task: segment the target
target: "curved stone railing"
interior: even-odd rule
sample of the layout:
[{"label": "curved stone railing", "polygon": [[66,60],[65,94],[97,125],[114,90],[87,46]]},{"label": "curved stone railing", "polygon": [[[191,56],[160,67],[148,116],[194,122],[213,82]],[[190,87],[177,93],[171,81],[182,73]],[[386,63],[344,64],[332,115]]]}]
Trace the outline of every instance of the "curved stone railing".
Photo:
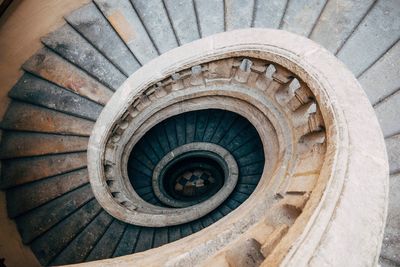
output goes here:
[{"label": "curved stone railing", "polygon": [[102,112],[96,124],[89,142],[88,165],[91,185],[98,201],[112,216],[129,223],[152,227],[174,225],[193,220],[206,213],[210,206],[204,202],[188,208],[163,208],[147,203],[140,198],[129,183],[126,169],[127,159],[135,143],[153,126],[164,119],[183,112],[208,108],[218,108],[235,112],[247,118],[257,130],[263,143],[265,156],[264,173],[256,189],[247,201],[226,217],[198,233],[168,245],[142,253],[100,262],[101,266],[118,264],[155,265],[181,265],[208,264],[207,260],[237,266],[250,257],[257,263],[267,266],[346,265],[351,261],[353,266],[376,265],[382,238],[387,200],[387,162],[383,138],[371,106],[354,77],[335,57],[318,45],[302,37],[276,30],[251,29],[218,34],[177,48],[152,61],[132,75],[114,95]]}]

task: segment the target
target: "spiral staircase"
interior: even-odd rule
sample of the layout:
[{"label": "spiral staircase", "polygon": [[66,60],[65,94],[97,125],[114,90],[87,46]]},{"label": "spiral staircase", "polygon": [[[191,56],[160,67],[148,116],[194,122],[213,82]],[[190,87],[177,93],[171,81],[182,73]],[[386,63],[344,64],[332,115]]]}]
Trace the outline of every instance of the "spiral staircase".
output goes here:
[{"label": "spiral staircase", "polygon": [[[87,168],[98,161],[87,155],[89,138],[92,133],[100,134],[98,118],[111,98],[129,84],[129,77],[136,72],[138,82],[143,66],[170,50],[217,33],[244,28],[271,28],[284,30],[307,37],[323,46],[343,62],[358,80],[373,106],[384,136],[389,157],[391,187],[398,188],[400,166],[399,144],[400,120],[398,114],[400,78],[400,2],[396,0],[358,1],[343,0],[281,1],[190,0],[186,1],[164,0],[121,0],[117,1],[95,0],[65,16],[65,25],[40,39],[44,46],[22,65],[24,73],[8,94],[12,100],[1,123],[2,132],[0,149],[1,167],[1,188],[6,192],[8,216],[15,221],[23,243],[30,247],[41,265],[61,265],[107,259],[147,251],[144,257],[158,257],[149,250],[181,239],[183,248],[186,240],[201,236],[202,230],[218,223],[218,227],[229,228],[228,215],[236,210],[235,216],[240,216],[240,205],[251,202],[249,196],[261,193],[263,173],[273,172],[273,163],[285,155],[263,140],[278,138],[269,133],[263,133],[255,126],[258,118],[251,118],[237,107],[245,104],[222,99],[222,93],[214,94],[215,104],[208,92],[199,90],[199,103],[179,95],[179,90],[205,84],[208,79],[227,92],[237,90],[236,94],[247,94],[235,85],[245,83],[251,87],[251,73],[267,73],[268,83],[293,86],[288,69],[276,63],[261,63],[253,56],[240,55],[218,61],[212,59],[177,70],[151,86],[138,103],[131,103],[138,119],[156,98],[185,99],[169,110],[164,106],[145,117],[135,141],[126,142],[129,149],[120,152],[127,168],[122,174],[132,186],[134,193],[121,191],[118,182],[107,176],[111,163],[104,163],[105,185],[111,193],[110,198],[129,212],[168,214],[157,220],[141,220],[127,212],[113,214],[111,206],[95,192],[98,184],[90,180],[95,168]],[[232,254],[241,255],[240,250],[247,251],[247,256],[226,256],[224,261],[218,255],[207,263],[198,260],[199,264],[220,266],[258,266],[265,260],[303,211],[312,189],[280,190],[268,203],[272,207],[279,202],[285,207],[271,222],[259,221],[253,231],[264,231],[261,240],[248,239],[245,244],[233,245]],[[330,129],[322,119],[322,106],[298,77],[299,88],[289,89],[298,92],[299,103],[290,100],[276,87],[275,101],[281,105],[284,114],[291,120],[301,113],[311,117],[302,140],[318,147],[316,154],[321,155],[327,150],[325,131]],[[388,224],[381,259],[382,267],[400,264],[396,204],[390,204]],[[104,153],[106,160],[110,141],[117,148],[132,123],[121,118],[118,125],[111,126]],[[190,153],[194,145],[200,152],[180,162],[174,170],[179,176],[171,175],[172,164],[159,167],[169,155]],[[211,77],[215,61],[215,73],[222,75],[227,64],[235,71],[233,85]],[[231,182],[228,178],[237,166],[237,177],[230,192],[218,200],[219,190]],[[167,219],[172,207],[180,207],[187,212],[172,223]],[[201,213],[205,202],[213,197],[219,201],[212,209]],[[146,202],[136,207],[126,198],[130,194]],[[142,261],[141,254],[132,262],[149,266],[151,262]],[[196,186],[212,188],[214,193],[206,194]],[[118,106],[120,102],[114,101],[104,112]],[[204,160],[202,164],[192,167],[190,162]],[[115,99],[130,98],[119,94]],[[316,182],[305,179],[302,184]],[[106,114],[100,119],[106,123]],[[111,260],[107,264],[120,264]],[[261,88],[255,81],[253,87]]]}]

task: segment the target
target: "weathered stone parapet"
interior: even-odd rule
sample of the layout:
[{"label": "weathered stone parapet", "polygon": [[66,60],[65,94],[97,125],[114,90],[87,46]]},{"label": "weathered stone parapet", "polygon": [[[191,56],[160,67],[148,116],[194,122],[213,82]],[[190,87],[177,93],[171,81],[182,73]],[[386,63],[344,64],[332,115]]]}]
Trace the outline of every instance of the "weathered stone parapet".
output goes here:
[{"label": "weathered stone parapet", "polygon": [[[139,137],[158,121],[151,118],[161,114],[161,120],[183,111],[210,108],[219,108],[234,111],[244,115],[258,130],[264,146],[273,150],[265,150],[266,165],[262,179],[251,197],[235,211],[211,226],[191,236],[156,249],[119,258],[90,263],[92,266],[125,265],[147,266],[151,265],[182,266],[201,264],[213,259],[221,265],[236,266],[250,253],[258,259],[256,263],[265,266],[372,266],[377,264],[386,216],[388,177],[387,159],[382,135],[370,104],[353,75],[330,53],[308,39],[278,30],[249,29],[218,34],[177,48],[150,62],[131,76],[114,95],[101,113],[90,138],[88,156],[90,180],[97,200],[112,215],[121,220],[142,225],[156,226],[158,220],[176,225],[180,222],[167,217],[178,211],[162,211],[144,203],[136,205],[140,200],[124,181],[124,159]],[[107,185],[107,174],[109,169],[121,186],[118,198],[112,195]],[[131,201],[132,206],[120,204]]]}]

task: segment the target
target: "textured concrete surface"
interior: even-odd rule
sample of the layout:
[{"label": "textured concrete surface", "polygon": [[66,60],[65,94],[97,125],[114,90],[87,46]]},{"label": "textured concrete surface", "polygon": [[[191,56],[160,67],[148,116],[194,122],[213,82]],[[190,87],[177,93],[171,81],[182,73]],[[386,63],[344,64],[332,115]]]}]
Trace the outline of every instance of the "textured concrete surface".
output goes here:
[{"label": "textured concrete surface", "polygon": [[400,173],[390,176],[389,203],[389,209],[385,231],[381,255],[381,263],[383,267],[400,266],[400,206]]},{"label": "textured concrete surface", "polygon": [[377,1],[368,14],[362,21],[360,25],[346,42],[337,55],[348,67],[354,74],[357,77],[379,58],[383,54],[400,38],[400,1],[396,0],[385,0],[383,1]]}]

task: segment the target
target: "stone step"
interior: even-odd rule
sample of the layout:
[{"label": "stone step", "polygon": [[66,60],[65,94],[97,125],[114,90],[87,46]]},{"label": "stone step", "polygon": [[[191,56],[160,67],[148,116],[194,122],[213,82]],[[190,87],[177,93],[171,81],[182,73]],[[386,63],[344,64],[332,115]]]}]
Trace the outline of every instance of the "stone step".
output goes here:
[{"label": "stone step", "polygon": [[94,3],[90,3],[74,11],[65,18],[69,24],[79,32],[94,46],[117,67],[122,71],[125,76],[129,76],[140,67],[139,63],[125,44],[101,12]]},{"label": "stone step", "polygon": [[114,251],[117,246],[119,241],[123,234],[127,224],[120,221],[114,219],[105,232],[98,241],[88,256],[85,260],[90,261],[108,258],[112,257]]},{"label": "stone step", "polygon": [[162,124],[166,133],[168,142],[171,149],[171,150],[176,148],[178,147],[178,143],[176,125],[175,120],[170,120],[167,122]]},{"label": "stone step", "polygon": [[238,117],[240,118],[236,119],[229,129],[226,132],[222,139],[220,140],[219,145],[220,145],[226,148],[233,142],[233,140],[239,136],[239,134],[247,128],[251,128],[251,126],[247,121],[247,120],[242,117]]},{"label": "stone step", "polygon": [[400,20],[397,18],[400,17],[400,2],[396,0],[387,0],[385,1],[377,1],[375,5],[371,9],[340,50],[337,55],[339,59],[343,61],[356,77],[360,75],[398,41],[400,36]]},{"label": "stone step", "polygon": [[86,184],[89,182],[87,170],[86,168],[82,169],[40,180],[36,182],[25,184],[8,190],[6,195],[7,199],[7,207],[8,215],[13,218],[36,208],[52,201],[57,198]]},{"label": "stone step", "polygon": [[[75,237],[73,239],[67,246],[63,248],[61,252],[49,263],[52,265],[61,265],[77,263],[87,260],[95,249],[97,244],[99,243],[99,238],[103,236],[104,233],[109,226],[113,219],[107,212],[103,210]],[[110,246],[105,246],[105,249],[110,249]]]},{"label": "stone step", "polygon": [[90,74],[109,88],[113,89],[114,91],[120,87],[127,77],[123,74],[107,59],[73,28],[70,25],[66,24],[55,31],[40,39],[45,45],[69,61],[78,66]]},{"label": "stone step", "polygon": [[1,178],[0,187],[3,189],[13,187],[27,183],[40,180],[52,176],[61,174],[78,169],[86,166],[86,152],[76,152],[76,153],[42,156],[5,160],[2,161]]},{"label": "stone step", "polygon": [[169,18],[162,0],[131,0],[132,4],[141,20],[143,24],[147,30],[151,38],[154,42],[156,47],[161,54],[178,46],[178,43],[170,22]]},{"label": "stone step", "polygon": [[17,225],[24,243],[27,244],[31,243],[34,239],[40,236],[47,231],[77,210],[90,200],[94,198],[90,185],[88,184],[71,191],[28,212],[18,216],[16,220]]},{"label": "stone step", "polygon": [[42,48],[27,61],[22,66],[25,71],[32,73],[71,91],[96,102],[104,106],[112,96],[113,91],[108,88],[90,76],[85,72],[53,52],[47,48]]},{"label": "stone step", "polygon": [[86,151],[88,142],[88,137],[70,136],[66,136],[50,134],[4,131],[2,137],[2,141],[0,145],[0,159],[7,159],[24,157],[48,155],[51,154],[58,154],[72,152]]},{"label": "stone step", "polygon": [[200,38],[200,34],[198,29],[197,20],[197,15],[195,10],[194,1],[184,1],[166,0],[162,1],[164,4],[179,44],[180,45],[196,40]]},{"label": "stone step", "polygon": [[225,31],[230,31],[235,29],[244,28],[248,28],[252,26],[254,11],[254,4],[255,0],[244,1],[238,0],[224,0],[225,20]]},{"label": "stone step", "polygon": [[153,246],[154,248],[159,247],[163,245],[168,243],[168,230],[170,230],[166,227],[162,227],[164,228],[157,228],[155,229],[154,238]]},{"label": "stone step", "polygon": [[333,0],[327,1],[326,5],[321,14],[310,36],[311,39],[317,42],[333,53],[336,54],[339,49],[343,46],[347,39],[367,14],[370,9],[376,1],[372,0],[357,1],[349,0]]},{"label": "stone step", "polygon": [[224,0],[194,0],[194,4],[197,14],[198,25],[201,37],[205,37],[210,35],[224,31]]},{"label": "stone step", "polygon": [[181,232],[180,230],[181,226],[170,226],[172,227],[168,227],[168,242],[170,243],[180,239],[181,237]]},{"label": "stone step", "polygon": [[195,133],[194,138],[194,142],[202,142],[203,140],[203,139],[207,125],[210,114],[209,114],[208,110],[201,110],[197,112],[196,117]]},{"label": "stone step", "polygon": [[13,101],[8,108],[4,118],[0,124],[0,127],[5,130],[51,133],[68,135],[89,136],[94,123],[90,121],[65,114],[33,105],[17,101]]},{"label": "stone step", "polygon": [[87,227],[92,220],[96,218],[99,213],[102,209],[95,199],[93,199],[86,204],[71,215],[63,220],[48,231],[36,239],[31,244],[31,249],[36,255],[40,255],[38,259],[42,265],[49,265],[54,258],[81,232]]},{"label": "stone step", "polygon": [[28,73],[25,73],[14,86],[9,93],[9,96],[14,99],[51,109],[75,116],[95,121],[99,115],[103,107],[103,106],[72,92],[47,81]]},{"label": "stone step", "polygon": [[391,136],[400,132],[400,117],[398,113],[400,104],[400,91],[396,92],[383,100],[378,104],[374,108],[382,129],[384,136],[387,137]]},{"label": "stone step", "polygon": [[121,256],[130,254],[134,252],[135,245],[138,239],[139,234],[140,230],[140,227],[133,225],[127,225],[125,230],[113,254],[113,257]]},{"label": "stone step", "polygon": [[280,25],[287,7],[288,0],[282,0],[280,1],[256,1],[254,19],[253,26],[259,28],[279,28]]},{"label": "stone step", "polygon": [[141,226],[139,236],[137,239],[137,240],[134,251],[135,253],[147,250],[151,248],[152,248],[154,231],[154,228],[142,227]]},{"label": "stone step", "polygon": [[395,174],[399,172],[400,172],[400,134],[398,134],[385,139],[388,154],[389,162],[390,174]]},{"label": "stone step", "polygon": [[185,116],[185,144],[193,142],[195,137],[196,127],[197,114],[195,112],[191,112],[189,113],[185,113],[184,118]]},{"label": "stone step", "polygon": [[229,113],[231,112],[227,113],[224,113],[222,118],[215,130],[210,141],[213,143],[218,144],[219,144],[226,134],[230,129],[238,117],[235,113]]},{"label": "stone step", "polygon": [[179,115],[174,117],[176,129],[176,134],[178,146],[184,145],[186,142],[186,130],[185,119],[184,115]]},{"label": "stone step", "polygon": [[386,97],[396,92],[400,87],[400,65],[398,63],[400,56],[400,40],[395,45],[367,70],[358,79],[360,83],[367,95],[371,103],[371,104],[375,105]]},{"label": "stone step", "polygon": [[95,2],[115,30],[133,53],[141,65],[143,65],[158,56],[158,52],[148,34],[146,29],[142,23],[141,19],[133,8],[131,2],[128,0],[111,1],[105,0],[95,0]]},{"label": "stone step", "polygon": [[327,0],[298,0],[294,1],[288,1],[286,11],[282,20],[281,29],[285,30],[301,35],[308,37],[310,34],[315,24],[318,20],[320,15],[324,8]]}]

